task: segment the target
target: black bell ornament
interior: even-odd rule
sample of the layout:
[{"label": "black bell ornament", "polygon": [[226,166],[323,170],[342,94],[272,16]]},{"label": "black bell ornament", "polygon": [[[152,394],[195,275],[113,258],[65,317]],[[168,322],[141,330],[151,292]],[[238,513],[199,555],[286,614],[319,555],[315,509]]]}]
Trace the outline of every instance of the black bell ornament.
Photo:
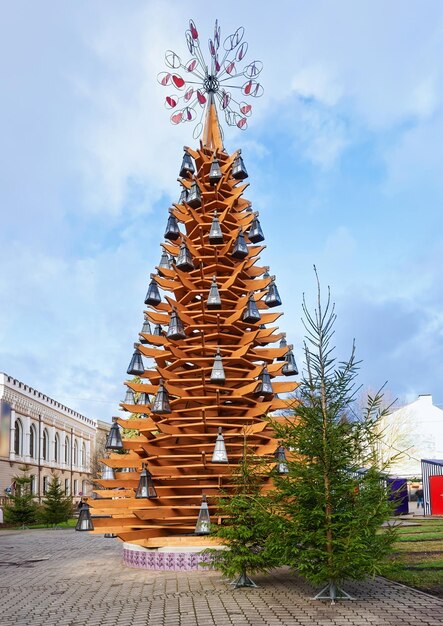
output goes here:
[{"label": "black bell ornament", "polygon": [[222,361],[221,353],[220,352],[220,348],[218,348],[214,359],[213,367],[211,373],[210,381],[215,384],[217,383],[224,384],[226,379]]},{"label": "black bell ornament", "polygon": [[248,256],[248,249],[242,229],[240,228],[237,236],[234,242],[231,254],[232,257],[238,259],[243,259]]},{"label": "black bell ornament", "polygon": [[216,211],[214,211],[214,215],[209,234],[209,242],[214,245],[223,243],[223,235]]},{"label": "black bell ornament", "polygon": [[141,472],[138,486],[136,491],[135,498],[144,498],[153,499],[158,497],[152,478],[152,475],[147,468],[144,462],[143,467]]},{"label": "black bell ornament", "polygon": [[271,281],[268,286],[268,291],[264,301],[266,305],[270,308],[282,305],[282,303],[277,287],[275,283],[275,276],[272,276]]},{"label": "black bell ornament", "polygon": [[146,305],[157,306],[161,301],[161,297],[158,286],[152,274],[151,275],[151,281],[148,287],[148,290],[144,302]]},{"label": "black bell ornament", "polygon": [[184,326],[182,322],[177,313],[176,309],[173,309],[171,315],[169,326],[166,335],[167,338],[173,340],[177,340],[186,338],[186,334],[184,330]]},{"label": "black bell ornament", "polygon": [[194,208],[198,208],[201,204],[201,192],[197,182],[194,181],[191,186],[188,192],[187,202],[190,207]]},{"label": "black bell ornament", "polygon": [[254,218],[247,233],[249,240],[254,243],[258,243],[264,241],[265,238],[258,217],[258,213],[254,213]]},{"label": "black bell ornament", "polygon": [[188,248],[184,242],[180,246],[180,248],[176,263],[176,267],[181,270],[186,272],[190,271],[194,269],[194,265],[191,254]]},{"label": "black bell ornament", "polygon": [[215,157],[211,163],[209,174],[209,181],[211,185],[215,185],[221,180],[222,176],[222,174],[218,160]]},{"label": "black bell ornament", "polygon": [[273,394],[271,379],[266,365],[264,365],[262,370],[258,378],[259,382],[256,388],[254,393],[257,395],[268,395]]},{"label": "black bell ornament", "polygon": [[145,369],[143,363],[142,356],[135,343],[135,349],[129,365],[127,370],[127,374],[135,376],[140,376],[144,373]]},{"label": "black bell ornament", "polygon": [[255,300],[253,295],[251,294],[248,301],[247,305],[242,317],[242,321],[249,323],[255,323],[261,321],[261,316],[258,309],[257,304]]},{"label": "black bell ornament", "polygon": [[106,449],[119,450],[123,449],[123,445],[120,428],[117,422],[117,418],[113,417],[113,423],[108,433],[106,444]]},{"label": "black bell ornament", "polygon": [[171,269],[171,259],[168,253],[164,250],[163,249],[162,253],[158,268],[161,269]]},{"label": "black bell ornament", "polygon": [[162,327],[160,324],[156,324],[154,328],[153,335],[156,336],[163,336],[163,332]]},{"label": "black bell ornament", "polygon": [[269,268],[267,265],[264,269],[265,269],[265,272],[263,274],[263,278],[265,279],[270,277]]},{"label": "black bell ornament", "polygon": [[131,388],[127,388],[123,402],[123,404],[135,405],[136,403],[134,393],[132,389]]},{"label": "black bell ornament", "polygon": [[178,204],[182,204],[187,201],[188,193],[188,191],[186,187],[183,187],[179,197]]},{"label": "black bell ornament", "polygon": [[242,180],[248,177],[248,174],[244,164],[244,162],[241,156],[241,151],[239,151],[237,156],[234,160],[232,168],[232,175],[234,179],[238,180]]},{"label": "black bell ornament", "polygon": [[217,278],[214,276],[212,279],[212,283],[209,290],[209,294],[206,303],[207,309],[211,310],[221,309],[221,300],[219,290],[217,284]]},{"label": "black bell ornament", "polygon": [[205,494],[202,495],[202,500],[197,521],[195,529],[195,535],[206,535],[210,534],[210,518],[208,506]]},{"label": "black bell ornament", "polygon": [[191,175],[195,172],[195,168],[191,157],[187,152],[185,152],[183,158],[179,174],[180,177],[185,177],[189,174],[192,174]]},{"label": "black bell ornament", "polygon": [[[280,349],[285,348],[289,347],[288,346],[286,339],[286,334],[283,334],[283,336],[281,340],[280,339],[279,347]],[[285,361],[286,359],[285,354],[276,358],[277,361]]]},{"label": "black bell ornament", "polygon": [[180,232],[178,223],[177,218],[173,214],[171,209],[170,214],[168,218],[166,229],[164,234],[164,238],[169,240],[174,241],[180,237]]},{"label": "black bell ornament", "polygon": [[149,395],[145,392],[141,392],[139,396],[137,404],[143,406],[149,406],[151,402]]},{"label": "black bell ornament", "polygon": [[151,412],[155,414],[167,414],[171,413],[171,411],[169,399],[169,395],[164,385],[163,379],[160,379],[159,384],[159,388],[155,397],[152,405]]},{"label": "black bell ornament", "polygon": [[219,427],[214,449],[211,462],[214,463],[228,463],[228,458],[224,438],[221,427]]},{"label": "black bell ornament", "polygon": [[[143,324],[140,334],[152,334],[152,332],[149,320],[145,317]],[[140,337],[140,343],[143,344],[147,344],[148,342],[144,337]]]},{"label": "black bell ornament", "polygon": [[92,520],[90,512],[90,508],[88,504],[84,501],[80,510],[78,520],[74,530],[79,531],[90,531],[94,530],[94,526]]},{"label": "black bell ornament", "polygon": [[277,461],[277,474],[287,474],[289,471],[286,457],[285,452],[285,448],[281,445],[275,450],[274,456]]},{"label": "black bell ornament", "polygon": [[108,466],[109,465],[102,464],[102,469],[101,480],[114,480],[115,476],[114,469]]},{"label": "black bell ornament", "polygon": [[292,350],[293,346],[289,345],[288,347],[289,349],[284,358],[286,362],[282,369],[282,374],[286,376],[298,375],[298,370],[293,352]]}]

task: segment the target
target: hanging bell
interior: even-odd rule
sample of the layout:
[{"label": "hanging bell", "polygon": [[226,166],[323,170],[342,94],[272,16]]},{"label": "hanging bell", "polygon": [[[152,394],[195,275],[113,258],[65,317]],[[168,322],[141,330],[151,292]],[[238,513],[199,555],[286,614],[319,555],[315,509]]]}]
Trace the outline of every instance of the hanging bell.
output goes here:
[{"label": "hanging bell", "polygon": [[282,305],[282,303],[277,287],[275,283],[275,276],[273,276],[268,286],[268,291],[264,301],[266,305],[270,308]]},{"label": "hanging bell", "polygon": [[265,269],[265,272],[263,274],[263,278],[268,278],[270,277],[269,270],[270,269],[267,265],[264,269]]},{"label": "hanging bell", "polygon": [[248,174],[244,164],[244,162],[241,156],[241,152],[239,149],[237,157],[234,160],[232,168],[232,175],[234,179],[238,180],[242,180],[248,177]]},{"label": "hanging bell", "polygon": [[161,297],[158,286],[154,278],[152,273],[151,275],[151,281],[149,285],[148,290],[144,302],[146,305],[157,306],[161,301]]},{"label": "hanging bell", "polygon": [[197,182],[194,181],[191,186],[188,192],[187,202],[190,207],[194,208],[198,208],[201,204],[201,192]]},{"label": "hanging bell", "polygon": [[256,213],[249,229],[247,233],[249,240],[254,243],[259,243],[265,239],[258,217],[258,213]]},{"label": "hanging bell", "polygon": [[180,246],[180,248],[176,263],[176,267],[181,270],[186,272],[190,271],[194,269],[194,265],[191,254],[184,241]]},{"label": "hanging bell", "polygon": [[191,175],[195,172],[195,168],[191,157],[187,152],[185,152],[183,158],[179,174],[180,177],[187,177],[188,174],[192,174]]},{"label": "hanging bell", "polygon": [[164,234],[164,238],[169,240],[174,241],[181,235],[177,219],[173,214],[171,209],[170,214],[168,218],[166,229]]},{"label": "hanging bell", "polygon": [[[279,347],[280,349],[285,348],[289,347],[288,346],[286,339],[286,335],[284,332],[282,339],[280,340]],[[286,359],[286,357],[284,353],[283,356],[280,356],[275,359],[278,361],[285,361]]]},{"label": "hanging bell", "polygon": [[248,248],[244,236],[242,229],[240,228],[237,236],[234,242],[231,254],[232,257],[238,259],[243,259],[248,256]]},{"label": "hanging bell", "polygon": [[137,471],[136,468],[132,467],[125,467],[127,468],[122,468],[120,471],[124,473],[128,473]]},{"label": "hanging bell", "polygon": [[141,472],[138,486],[136,491],[135,498],[144,498],[153,499],[158,497],[152,478],[152,475],[147,468],[146,464],[143,462],[143,468]]},{"label": "hanging bell", "polygon": [[286,458],[284,446],[280,445],[275,451],[274,456],[277,461],[277,474],[287,474],[289,471]]},{"label": "hanging bell", "polygon": [[135,349],[129,365],[127,370],[127,374],[135,376],[140,376],[144,373],[145,369],[143,363],[142,356],[135,343]]},{"label": "hanging bell", "polygon": [[255,323],[261,320],[261,316],[258,309],[257,304],[252,294],[251,294],[248,300],[247,305],[242,317],[242,321],[249,323]]},{"label": "hanging bell", "polygon": [[145,392],[141,392],[138,399],[137,405],[145,406],[149,406],[151,402],[149,395]]},{"label": "hanging bell", "polygon": [[224,384],[226,379],[220,351],[220,348],[218,348],[215,356],[212,370],[210,379],[211,383],[217,383]]},{"label": "hanging bell", "polygon": [[293,346],[291,344],[287,353],[286,354],[284,359],[286,362],[282,369],[282,374],[286,376],[298,375],[298,370],[293,352],[292,350]]},{"label": "hanging bell", "polygon": [[94,530],[94,526],[92,520],[90,512],[90,508],[88,504],[84,502],[80,510],[78,520],[74,530],[79,531],[89,531]]},{"label": "hanging bell", "polygon": [[214,245],[223,243],[223,235],[216,211],[214,211],[214,215],[209,234],[209,243]]},{"label": "hanging bell", "polygon": [[257,395],[268,395],[273,394],[271,379],[265,363],[262,370],[258,377],[259,383],[256,388],[254,392]]},{"label": "hanging bell", "polygon": [[171,259],[168,253],[164,250],[163,249],[160,261],[158,267],[160,269],[171,269]]},{"label": "hanging bell", "polygon": [[[150,324],[148,318],[145,318],[143,324],[140,334],[152,334],[152,332]],[[140,342],[141,344],[145,344],[149,343],[142,335],[140,338]]]},{"label": "hanging bell", "polygon": [[163,336],[163,332],[161,324],[156,324],[154,328],[153,335],[156,336]]},{"label": "hanging bell", "polygon": [[221,427],[219,427],[211,462],[214,463],[228,463],[228,458],[225,445],[224,438]]},{"label": "hanging bell", "polygon": [[186,187],[182,187],[184,188],[182,189],[179,197],[178,204],[182,204],[186,202],[187,200],[188,195],[188,191]]},{"label": "hanging bell", "polygon": [[126,391],[124,401],[123,399],[123,404],[134,405],[136,404],[136,402],[133,390],[132,389],[128,387]]},{"label": "hanging bell", "polygon": [[221,308],[221,300],[216,278],[215,275],[212,279],[212,283],[209,290],[209,294],[206,303],[208,309],[212,310]]},{"label": "hanging bell", "polygon": [[155,414],[167,414],[171,413],[171,411],[169,399],[169,395],[164,385],[163,379],[160,379],[159,384],[159,388],[155,397],[152,405],[151,412]]},{"label": "hanging bell", "polygon": [[197,521],[195,529],[195,535],[206,535],[210,534],[210,518],[208,506],[205,494],[202,495],[202,500]]},{"label": "hanging bell", "polygon": [[106,444],[106,449],[119,450],[123,449],[123,443],[119,426],[116,420],[119,418],[113,418],[113,423],[108,433]]},{"label": "hanging bell", "polygon": [[169,326],[166,335],[167,338],[173,340],[177,340],[186,338],[186,334],[184,330],[184,326],[182,322],[177,313],[176,309],[173,309],[171,315]]},{"label": "hanging bell", "polygon": [[211,185],[215,185],[221,180],[222,176],[222,174],[218,160],[215,157],[211,163],[209,174],[209,181]]},{"label": "hanging bell", "polygon": [[102,471],[101,480],[111,480],[115,479],[115,476],[114,469],[104,464],[102,464]]}]

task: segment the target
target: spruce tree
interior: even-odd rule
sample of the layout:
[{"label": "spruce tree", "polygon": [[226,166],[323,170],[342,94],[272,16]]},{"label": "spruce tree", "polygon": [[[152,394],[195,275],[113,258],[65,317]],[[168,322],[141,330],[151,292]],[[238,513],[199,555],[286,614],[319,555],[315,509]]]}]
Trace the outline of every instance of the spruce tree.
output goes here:
[{"label": "spruce tree", "polygon": [[288,474],[276,477],[276,494],[280,508],[280,516],[275,519],[272,541],[274,550],[286,564],[294,568],[312,583],[327,585],[317,597],[322,598],[350,597],[339,587],[348,579],[360,579],[380,573],[383,561],[394,539],[393,530],[381,531],[381,525],[391,516],[392,509],[383,473],[377,466],[374,443],[378,435],[377,424],[383,412],[380,407],[382,400],[380,392],[370,398],[363,414],[358,418],[353,415],[354,386],[359,364],[356,360],[354,345],[347,362],[337,362],[332,343],[336,314],[329,294],[324,309],[321,300],[320,286],[317,278],[317,308],[310,314],[304,299],[303,307],[306,338],[304,346],[305,370],[298,392],[299,405],[288,419],[273,421],[275,432],[288,453]]},{"label": "spruce tree", "polygon": [[16,525],[20,525],[24,527],[35,522],[38,508],[31,490],[31,486],[32,480],[28,473],[30,466],[24,465],[19,468],[23,475],[14,476],[15,486],[15,494],[11,496],[10,501],[4,507],[4,518],[6,523]]},{"label": "spruce tree", "polygon": [[227,549],[223,550],[211,549],[204,551],[211,554],[211,564],[229,578],[238,577],[231,583],[236,587],[256,587],[255,583],[249,578],[248,573],[268,571],[279,564],[274,554],[270,554],[267,548],[267,541],[269,534],[269,528],[272,518],[272,512],[269,506],[270,501],[262,489],[264,480],[269,475],[269,464],[262,458],[257,457],[247,445],[247,439],[245,434],[243,456],[232,477],[233,492],[224,496],[219,503],[218,514],[223,521],[222,525],[214,526],[213,533]]},{"label": "spruce tree", "polygon": [[54,474],[44,498],[42,508],[40,515],[42,522],[48,525],[56,525],[60,523],[65,522],[72,516],[72,503],[70,498],[65,496],[61,486],[59,478]]}]

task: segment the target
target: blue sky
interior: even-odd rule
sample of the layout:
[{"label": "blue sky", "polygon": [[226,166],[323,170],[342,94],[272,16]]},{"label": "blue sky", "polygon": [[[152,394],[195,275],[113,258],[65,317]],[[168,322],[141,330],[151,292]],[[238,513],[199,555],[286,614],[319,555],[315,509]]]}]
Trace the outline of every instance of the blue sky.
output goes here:
[{"label": "blue sky", "polygon": [[320,1],[278,0],[258,8],[256,2],[192,3],[128,0],[57,2],[25,0],[4,4],[0,29],[0,59],[2,94],[0,101],[0,210],[0,369],[90,416],[110,420],[122,397],[125,373],[142,321],[143,302],[149,275],[158,262],[168,206],[179,197],[177,178],[183,145],[195,145],[190,125],[171,126],[163,103],[165,93],[155,76],[164,69],[164,52],[171,48],[185,56],[184,30],[193,16],[205,42],[217,17],[224,36],[245,25],[249,59],[262,59],[265,94],[257,103],[247,131],[227,130],[225,145],[230,152],[241,147],[250,175],[247,196],[260,213],[267,246],[261,260],[276,274],[285,312],[279,327],[287,332],[300,362],[303,331],[300,319],[303,292],[312,304],[314,291],[313,263],[317,266],[324,289],[330,284],[338,315],[336,330],[337,357],[346,358],[354,336],[362,363],[360,383],[373,389],[387,381],[391,395],[410,401],[421,393],[432,393],[436,404],[443,405],[443,293],[441,275],[443,256],[443,6],[441,2]]}]

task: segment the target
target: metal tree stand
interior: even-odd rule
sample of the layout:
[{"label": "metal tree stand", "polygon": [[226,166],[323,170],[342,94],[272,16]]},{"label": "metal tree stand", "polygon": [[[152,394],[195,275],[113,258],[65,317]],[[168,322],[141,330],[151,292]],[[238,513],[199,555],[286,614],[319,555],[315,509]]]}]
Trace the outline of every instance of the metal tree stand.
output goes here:
[{"label": "metal tree stand", "polygon": [[331,604],[335,604],[335,600],[355,600],[355,598],[353,597],[336,584],[334,581],[330,581],[319,593],[314,596],[313,600],[321,600],[325,599],[331,601]]}]

